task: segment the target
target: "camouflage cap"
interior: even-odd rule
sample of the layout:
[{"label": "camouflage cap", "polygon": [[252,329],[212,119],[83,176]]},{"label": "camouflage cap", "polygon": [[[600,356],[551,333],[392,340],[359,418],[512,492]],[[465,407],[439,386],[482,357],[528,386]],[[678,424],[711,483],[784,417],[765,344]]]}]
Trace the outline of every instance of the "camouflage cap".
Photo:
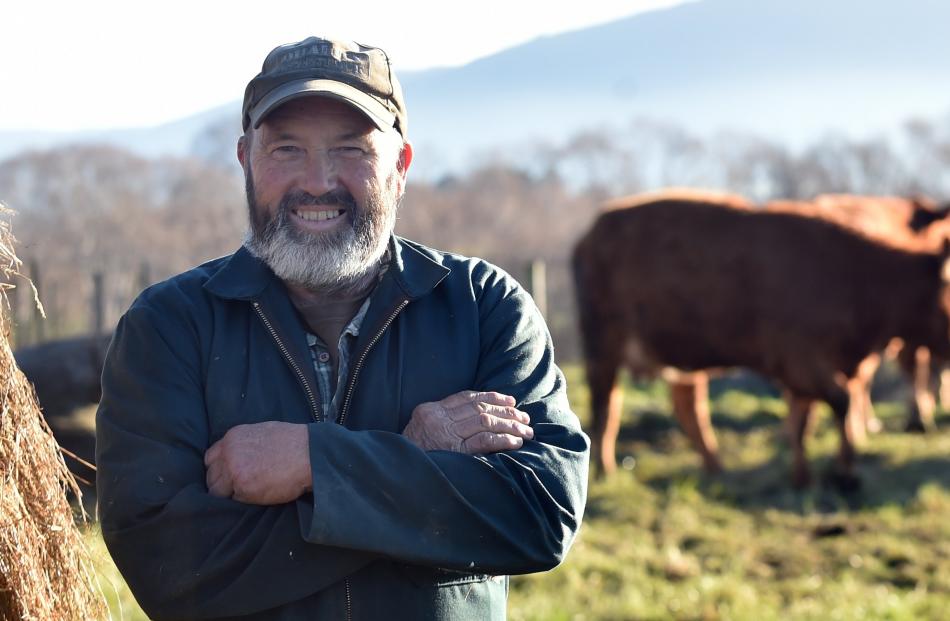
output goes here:
[{"label": "camouflage cap", "polygon": [[299,97],[317,95],[335,98],[350,104],[362,112],[383,132],[394,127],[405,139],[407,127],[407,116],[401,88],[392,69],[388,55],[382,49],[351,42],[309,37],[303,41],[279,46],[270,52],[264,61],[261,72],[248,83],[245,91],[242,113],[242,125],[245,131],[250,127],[258,128],[265,116],[282,104]]}]

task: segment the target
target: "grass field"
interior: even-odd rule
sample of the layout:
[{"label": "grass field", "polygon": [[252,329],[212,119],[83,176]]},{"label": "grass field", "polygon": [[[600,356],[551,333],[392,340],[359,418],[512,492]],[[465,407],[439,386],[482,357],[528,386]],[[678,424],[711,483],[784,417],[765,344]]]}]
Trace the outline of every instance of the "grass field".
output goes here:
[{"label": "grass field", "polygon": [[[584,526],[566,562],[550,573],[513,578],[508,615],[514,621],[541,620],[884,620],[905,621],[950,619],[950,415],[938,417],[940,432],[926,436],[901,434],[902,405],[894,403],[876,403],[885,425],[884,433],[871,437],[858,460],[863,489],[846,496],[820,483],[820,474],[832,459],[838,442],[828,413],[823,411],[808,450],[818,484],[803,492],[793,491],[789,484],[789,458],[782,436],[782,402],[728,390],[713,401],[713,416],[728,474],[707,478],[669,414],[664,387],[657,383],[626,388],[625,417],[619,447],[622,470],[610,480],[592,482]],[[144,619],[109,560],[94,528],[87,535],[99,559],[101,580],[116,619]],[[583,420],[587,417],[587,395],[579,371],[568,368],[572,403]]]}]

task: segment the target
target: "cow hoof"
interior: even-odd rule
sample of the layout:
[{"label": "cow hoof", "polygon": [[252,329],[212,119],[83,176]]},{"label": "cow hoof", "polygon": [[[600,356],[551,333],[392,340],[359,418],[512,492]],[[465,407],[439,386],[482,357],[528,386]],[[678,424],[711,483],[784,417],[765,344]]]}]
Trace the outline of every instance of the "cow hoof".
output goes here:
[{"label": "cow hoof", "polygon": [[905,428],[905,432],[912,433],[919,433],[923,434],[931,431],[931,428],[924,424],[921,420],[917,419],[911,419],[906,422]]},{"label": "cow hoof", "polygon": [[601,481],[609,479],[615,475],[617,468],[616,463],[610,464],[606,464],[598,463],[592,470],[595,479]]},{"label": "cow hoof", "polygon": [[792,485],[795,489],[800,490],[806,489],[811,486],[811,477],[808,471],[801,471],[797,472],[794,472],[792,476]]},{"label": "cow hoof", "polygon": [[717,476],[723,474],[724,469],[721,463],[718,459],[713,459],[711,460],[704,460],[703,465],[703,469],[706,474],[710,476]]},{"label": "cow hoof", "polygon": [[859,476],[852,473],[847,473],[832,469],[825,474],[825,481],[829,486],[842,493],[847,494],[855,493],[860,491],[862,487],[862,482]]}]

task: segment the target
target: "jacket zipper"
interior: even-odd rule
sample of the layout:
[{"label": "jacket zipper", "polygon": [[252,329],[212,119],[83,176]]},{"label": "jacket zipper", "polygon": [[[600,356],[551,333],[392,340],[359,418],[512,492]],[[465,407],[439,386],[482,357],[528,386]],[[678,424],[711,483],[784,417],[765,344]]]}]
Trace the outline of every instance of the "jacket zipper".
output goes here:
[{"label": "jacket zipper", "polygon": [[[357,377],[370,351],[379,340],[401,311],[409,303],[409,299],[403,299],[390,315],[362,352],[350,375],[350,379],[344,399],[338,421],[339,425],[343,425],[348,409],[350,401],[355,385]],[[346,605],[346,617],[347,621],[352,621],[352,609],[351,586],[348,578],[344,578],[344,582]]]},{"label": "jacket zipper", "polygon": [[362,352],[350,375],[349,383],[344,398],[338,422],[342,425],[347,414],[351,396],[354,390],[357,377],[370,351],[382,336],[398,315],[409,303],[409,299],[403,299],[390,315]]},{"label": "jacket zipper", "polygon": [[313,417],[316,422],[322,422],[322,416],[319,409],[315,394],[307,381],[305,376],[282,341],[271,323],[265,314],[259,302],[255,301],[251,304],[275,341],[282,354],[295,373],[308,398],[310,404]]},{"label": "jacket zipper", "polygon": [[[337,423],[343,425],[348,410],[350,399],[354,390],[357,377],[370,351],[379,340],[401,311],[409,304],[409,299],[403,299],[390,315],[362,352],[351,374],[340,415]],[[276,343],[281,352],[295,373],[309,400],[315,420],[322,423],[322,420],[314,393],[304,375],[266,316],[259,302],[254,301],[252,305]],[[352,597],[349,579],[345,577],[344,581],[345,595],[346,619],[352,620]]]},{"label": "jacket zipper", "polygon": [[352,621],[352,604],[351,589],[350,584],[348,578],[344,578],[345,595],[346,621]]}]

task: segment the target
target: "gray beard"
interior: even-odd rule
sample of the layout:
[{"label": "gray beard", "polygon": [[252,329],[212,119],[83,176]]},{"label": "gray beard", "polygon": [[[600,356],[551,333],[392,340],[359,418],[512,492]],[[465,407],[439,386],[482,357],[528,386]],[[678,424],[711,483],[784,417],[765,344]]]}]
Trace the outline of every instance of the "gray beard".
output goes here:
[{"label": "gray beard", "polygon": [[[250,225],[243,242],[247,249],[271,268],[280,280],[328,295],[350,295],[364,290],[377,273],[395,223],[398,199],[389,185],[369,198],[366,205],[360,206],[349,195],[316,197],[295,194],[283,197],[275,215],[269,218],[256,201],[252,175],[248,170],[246,183]],[[318,234],[309,233],[298,228],[291,222],[291,209],[302,204],[337,205],[346,209],[345,217],[347,222],[333,230]]]}]

